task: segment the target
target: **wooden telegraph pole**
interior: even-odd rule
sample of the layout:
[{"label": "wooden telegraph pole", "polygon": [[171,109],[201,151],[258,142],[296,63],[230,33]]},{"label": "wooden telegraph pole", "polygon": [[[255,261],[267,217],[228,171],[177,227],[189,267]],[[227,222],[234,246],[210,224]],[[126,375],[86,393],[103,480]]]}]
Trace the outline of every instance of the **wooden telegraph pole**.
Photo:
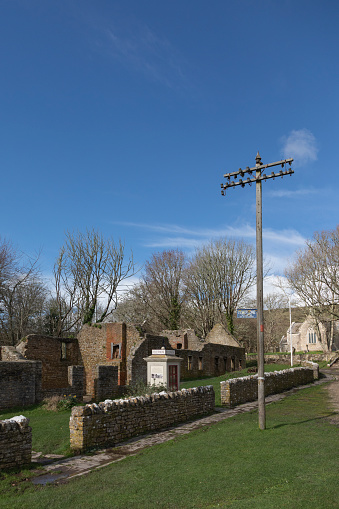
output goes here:
[{"label": "wooden telegraph pole", "polygon": [[[265,407],[264,361],[264,328],[263,305],[263,261],[262,238],[262,181],[272,178],[281,177],[295,173],[291,168],[292,159],[287,159],[276,162],[263,165],[258,151],[256,158],[256,163],[255,167],[243,169],[239,168],[238,171],[223,175],[228,180],[225,184],[221,183],[221,193],[224,197],[226,189],[237,186],[243,187],[247,184],[252,185],[252,183],[256,183],[256,250],[257,272],[257,345],[258,367],[258,400],[259,428],[264,430],[266,426]],[[283,169],[289,163],[289,168],[284,171],[280,170],[277,174],[273,172],[269,175],[264,174],[263,171],[268,168],[280,165]],[[252,175],[255,171],[255,175],[254,179],[249,177],[245,180],[241,179],[237,181],[235,180],[238,176],[242,177],[246,174]]]}]

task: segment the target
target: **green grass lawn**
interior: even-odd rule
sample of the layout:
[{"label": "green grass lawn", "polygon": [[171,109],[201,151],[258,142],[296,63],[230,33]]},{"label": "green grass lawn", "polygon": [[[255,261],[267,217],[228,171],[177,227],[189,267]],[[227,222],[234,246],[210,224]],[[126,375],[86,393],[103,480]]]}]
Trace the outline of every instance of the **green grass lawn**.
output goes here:
[{"label": "green grass lawn", "polygon": [[[69,422],[71,411],[67,410],[56,412],[45,410],[41,404],[26,408],[14,408],[5,412],[1,410],[0,419],[8,419],[16,415],[23,415],[30,419],[29,425],[32,427],[32,449],[43,454],[62,454],[67,455],[71,453],[70,445]],[[1,509],[1,500],[0,507]]]},{"label": "green grass lawn", "polygon": [[[255,373],[249,373],[247,368],[240,371],[230,372],[222,375],[218,377],[203,378],[196,380],[182,381],[179,388],[188,388],[200,386],[211,385],[213,386],[215,393],[215,400],[216,406],[221,406],[220,382],[233,378],[235,378],[252,375]],[[287,369],[291,366],[284,364],[266,364],[264,366],[265,372],[279,371],[285,369]]]},{"label": "green grass lawn", "polygon": [[338,461],[337,454],[339,443],[338,427],[328,421],[333,413],[330,408],[325,384],[303,390],[276,403],[267,405],[267,429],[263,431],[258,430],[258,417],[256,411],[237,415],[218,424],[205,427],[166,443],[147,449],[136,455],[59,486],[34,487],[27,481],[6,477],[0,480],[0,509],[32,509],[99,508],[148,509],[225,508],[240,509],[249,507],[254,509],[285,508],[327,509],[338,507]]}]

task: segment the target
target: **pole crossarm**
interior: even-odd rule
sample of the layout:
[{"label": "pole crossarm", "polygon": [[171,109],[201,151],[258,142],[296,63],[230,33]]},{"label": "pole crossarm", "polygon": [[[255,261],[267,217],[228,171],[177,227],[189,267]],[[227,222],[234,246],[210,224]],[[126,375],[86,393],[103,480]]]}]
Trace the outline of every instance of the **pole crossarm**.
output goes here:
[{"label": "pole crossarm", "polygon": [[[225,183],[220,185],[222,190],[220,194],[225,195],[225,191],[227,188],[239,186],[243,187],[247,184],[251,185],[253,183],[273,178],[274,179],[278,177],[282,178],[287,175],[292,175],[295,171],[290,168],[284,171],[280,170],[280,171],[276,173],[272,172],[272,173],[268,175],[266,174],[262,174],[258,177],[252,178],[248,178],[245,180],[240,179],[239,181],[230,181]],[[274,163],[275,166],[280,163]],[[272,164],[265,166],[273,166]],[[292,159],[288,161],[294,161]],[[257,169],[260,170],[260,168]],[[227,174],[230,175],[232,174]]]},{"label": "pole crossarm", "polygon": [[271,163],[265,164],[266,165],[261,164],[257,166],[251,168],[247,167],[245,169],[239,168],[239,170],[231,173],[228,173],[224,174],[224,178],[228,178],[229,179],[232,177],[236,178],[239,174],[242,178],[246,172],[247,173],[252,174],[252,172],[261,171],[268,168],[280,165],[281,165],[283,169],[286,164],[292,165],[290,164],[293,162],[293,158],[289,158],[283,160]]}]

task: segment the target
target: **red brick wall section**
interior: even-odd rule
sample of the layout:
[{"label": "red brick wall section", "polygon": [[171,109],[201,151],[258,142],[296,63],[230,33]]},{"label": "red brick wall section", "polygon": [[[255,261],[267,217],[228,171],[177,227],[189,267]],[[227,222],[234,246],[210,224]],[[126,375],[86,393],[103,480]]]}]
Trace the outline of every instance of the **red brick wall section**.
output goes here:
[{"label": "red brick wall section", "polygon": [[115,362],[119,361],[118,382],[119,385],[126,385],[126,325],[125,323],[106,323],[106,357],[107,361],[111,363],[114,359],[111,359],[111,351],[112,345],[120,346],[120,358],[116,359],[115,358]]}]

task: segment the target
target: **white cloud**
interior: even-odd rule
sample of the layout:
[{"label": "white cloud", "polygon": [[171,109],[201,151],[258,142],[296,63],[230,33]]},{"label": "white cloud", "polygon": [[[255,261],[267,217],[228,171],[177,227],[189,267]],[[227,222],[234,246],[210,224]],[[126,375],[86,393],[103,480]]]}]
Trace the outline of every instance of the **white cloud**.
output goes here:
[{"label": "white cloud", "polygon": [[296,246],[302,246],[305,242],[305,238],[300,235],[297,231],[293,230],[280,230],[282,231],[277,230],[263,229],[263,240],[273,241],[277,243],[281,243],[285,245],[290,244]]},{"label": "white cloud", "polygon": [[[124,222],[119,224],[142,230],[143,246],[149,248],[155,248],[160,250],[169,249],[180,249],[185,250],[188,256],[192,255],[196,249],[209,242],[213,239],[224,237],[236,239],[243,239],[251,244],[255,246],[256,232],[255,228],[247,224],[238,227],[228,226],[222,227],[215,229],[188,228],[173,224],[157,224],[135,223]],[[263,230],[264,256],[271,273],[278,274],[283,274],[285,268],[289,260],[296,250],[305,244],[305,239],[298,231],[290,229],[280,230],[276,230],[265,228]],[[145,230],[150,231],[149,235],[145,236]]]},{"label": "white cloud", "polygon": [[282,150],[282,154],[284,158],[288,158],[292,157],[296,166],[301,166],[305,165],[310,162],[313,162],[317,160],[318,149],[316,139],[314,135],[307,129],[304,128],[299,130],[293,130],[289,135],[282,138],[283,147]]}]

